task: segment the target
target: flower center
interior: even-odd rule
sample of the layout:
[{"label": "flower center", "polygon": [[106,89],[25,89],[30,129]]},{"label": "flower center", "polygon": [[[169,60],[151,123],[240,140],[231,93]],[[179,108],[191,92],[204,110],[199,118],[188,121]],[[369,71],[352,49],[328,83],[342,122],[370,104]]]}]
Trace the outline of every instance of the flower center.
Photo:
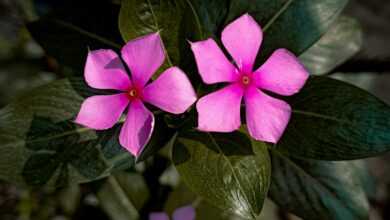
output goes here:
[{"label": "flower center", "polygon": [[245,86],[250,84],[250,80],[249,76],[244,75],[241,79],[242,84],[245,85]]},{"label": "flower center", "polygon": [[136,89],[131,89],[128,93],[129,97],[132,98],[136,98],[138,95],[138,93]]}]

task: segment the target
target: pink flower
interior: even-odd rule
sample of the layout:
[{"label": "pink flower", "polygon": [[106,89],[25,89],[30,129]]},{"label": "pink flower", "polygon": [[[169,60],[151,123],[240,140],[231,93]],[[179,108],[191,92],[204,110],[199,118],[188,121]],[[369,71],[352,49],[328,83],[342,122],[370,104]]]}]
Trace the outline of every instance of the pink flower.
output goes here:
[{"label": "pink flower", "polygon": [[[190,204],[189,206],[185,206],[177,209],[174,211],[172,220],[195,220],[195,210]],[[151,213],[149,216],[149,220],[169,220],[169,216],[166,213],[162,212],[154,212],[156,213]]]},{"label": "pink flower", "polygon": [[165,111],[175,114],[180,114],[186,111],[196,100],[196,95],[193,88],[186,75],[179,68],[175,67],[170,68],[163,72],[160,77],[151,83],[146,85],[150,78],[162,64],[165,58],[164,50],[161,39],[158,33],[154,33],[138,38],[127,43],[122,49],[121,53],[123,59],[130,69],[131,75],[131,80],[126,71],[121,60],[115,52],[111,50],[101,50],[91,51],[88,56],[85,68],[85,79],[89,86],[98,89],[106,89],[117,90],[119,94],[94,96],[85,100],[77,117],[76,122],[87,127],[98,130],[108,129],[114,126],[118,121],[121,116],[128,107],[127,117],[120,133],[120,144],[135,156],[139,156],[151,136],[154,125],[154,115],[144,106],[143,102],[149,103]]},{"label": "pink flower", "polygon": [[198,69],[203,81],[207,84],[226,82],[230,85],[203,97],[199,100],[196,107],[199,115],[198,122],[198,129],[203,131],[220,132],[231,132],[239,128],[241,123],[240,116],[240,107],[243,96],[246,107],[246,121],[249,133],[254,139],[274,143],[278,142],[288,123],[291,115],[291,107],[286,102],[273,98],[262,91],[266,90],[280,95],[289,96],[295,94],[302,88],[308,78],[309,74],[295,56],[285,49],[277,49],[261,67],[253,71],[254,63],[262,41],[263,34],[261,28],[250,15],[245,14],[227,26],[222,33],[222,42],[226,49],[232,57],[236,65],[230,63],[213,39],[191,43],[191,47],[196,59]]}]

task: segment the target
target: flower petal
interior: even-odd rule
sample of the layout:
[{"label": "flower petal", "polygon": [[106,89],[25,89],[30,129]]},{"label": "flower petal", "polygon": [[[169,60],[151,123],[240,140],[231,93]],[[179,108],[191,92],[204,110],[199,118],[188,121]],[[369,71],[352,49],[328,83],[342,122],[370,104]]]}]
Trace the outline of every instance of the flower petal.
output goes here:
[{"label": "flower petal", "polygon": [[246,121],[249,133],[254,139],[273,143],[277,143],[284,131],[288,124],[290,118],[291,112],[291,107],[285,102],[281,100],[276,99],[269,96],[254,87],[249,87],[245,93],[246,117]]},{"label": "flower petal", "polygon": [[195,210],[193,206],[189,205],[189,206],[182,207],[175,210],[173,214],[173,220],[195,220],[195,216],[196,216]]},{"label": "flower petal", "polygon": [[97,50],[93,51],[89,51],[84,71],[85,81],[86,79],[87,84],[93,88],[100,89],[114,89],[124,91],[130,88],[131,82],[129,77],[120,59],[116,53],[112,50]]},{"label": "flower petal", "polygon": [[184,112],[195,102],[197,98],[194,90],[189,80],[185,74],[178,67],[173,67],[168,69],[161,74],[159,78],[151,83],[145,87],[142,95],[144,100],[160,108],[165,111],[175,114],[180,114]]},{"label": "flower petal", "polygon": [[149,216],[149,220],[169,220],[169,216],[166,213],[162,212],[153,212],[155,213],[150,213]]},{"label": "flower petal", "polygon": [[262,41],[263,35],[261,28],[255,20],[248,14],[243,15],[231,23],[223,30],[222,35],[222,41],[225,47],[231,55],[240,69],[242,71],[248,73],[252,71],[254,63]]},{"label": "flower petal", "polygon": [[119,140],[120,138],[120,144],[124,147],[135,156],[138,157],[149,140],[151,136],[154,126],[154,117],[152,113],[146,108],[140,100],[135,100],[130,103],[130,105],[126,120],[121,130]]},{"label": "flower petal", "polygon": [[88,98],[84,101],[82,105],[79,113],[75,121],[77,123],[96,130],[102,130],[111,128],[119,119],[122,114],[128,105],[129,101],[127,95],[122,93],[123,94],[109,95],[93,96]]},{"label": "flower petal", "polygon": [[239,128],[241,123],[240,116],[240,107],[241,101],[243,94],[243,89],[237,84],[231,84],[231,85],[210,94],[201,98],[198,102],[196,106],[198,113],[198,129],[204,131],[227,132],[231,132]]},{"label": "flower petal", "polygon": [[165,51],[159,33],[154,33],[136,39],[128,42],[122,49],[122,57],[127,64],[131,72],[133,81],[137,86],[143,87],[151,77],[163,63],[165,56]]},{"label": "flower petal", "polygon": [[203,81],[208,84],[223,82],[232,82],[236,80],[238,76],[236,69],[233,64],[229,61],[213,39],[210,39],[202,41],[191,43],[191,48],[194,54],[197,63],[198,69]]},{"label": "flower petal", "polygon": [[258,70],[256,70],[253,77],[256,84],[259,88],[268,90],[276,93],[282,95],[292,95],[298,92],[304,85],[309,76],[308,72],[295,55],[285,49],[277,49],[271,56]]}]

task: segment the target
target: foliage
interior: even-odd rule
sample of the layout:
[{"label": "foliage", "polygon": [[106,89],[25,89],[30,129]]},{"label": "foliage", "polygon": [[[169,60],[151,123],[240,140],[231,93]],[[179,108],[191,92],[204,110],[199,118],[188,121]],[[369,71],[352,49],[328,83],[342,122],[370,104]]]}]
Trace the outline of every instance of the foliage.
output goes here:
[{"label": "foliage", "polygon": [[[97,194],[102,206],[113,219],[145,217],[147,212],[165,207],[156,207],[148,187],[161,187],[155,178],[148,175],[149,165],[157,166],[160,156],[164,157],[164,164],[173,163],[181,179],[193,193],[184,202],[189,203],[198,197],[203,200],[197,209],[210,209],[233,213],[244,219],[255,219],[260,215],[265,199],[269,196],[283,209],[306,219],[368,219],[367,179],[369,175],[362,161],[339,161],[371,157],[390,151],[390,107],[369,93],[352,85],[324,76],[312,76],[301,92],[285,100],[292,106],[293,115],[288,127],[279,143],[275,145],[251,140],[242,130],[229,134],[203,133],[194,130],[196,115],[194,109],[182,115],[174,116],[156,111],[156,124],[153,136],[145,152],[136,160],[118,144],[118,126],[106,131],[95,131],[75,125],[73,121],[83,99],[97,92],[83,84],[81,77],[88,49],[106,48],[118,51],[125,42],[148,33],[160,31],[168,54],[166,65],[179,65],[188,73],[200,95],[204,93],[187,40],[194,41],[212,37],[217,40],[224,26],[247,11],[262,25],[265,35],[261,56],[256,60],[260,65],[276,48],[286,48],[294,52],[314,75],[327,74],[358,52],[362,42],[362,31],[357,21],[349,17],[339,16],[347,0],[181,0],[72,1],[38,1],[35,5],[40,18],[27,24],[31,36],[41,45],[47,56],[55,58],[62,69],[67,69],[67,77],[36,88],[21,96],[0,111],[0,178],[5,180],[32,187],[57,187],[89,182],[104,182],[97,188]],[[166,198],[173,186],[164,186],[159,198]],[[216,218],[226,219],[230,216],[209,212]],[[147,167],[143,170],[135,169],[135,164]],[[170,197],[167,204],[174,203]],[[163,171],[168,166],[159,166]],[[169,212],[175,207],[167,207]],[[93,4],[93,10],[87,10]]]}]

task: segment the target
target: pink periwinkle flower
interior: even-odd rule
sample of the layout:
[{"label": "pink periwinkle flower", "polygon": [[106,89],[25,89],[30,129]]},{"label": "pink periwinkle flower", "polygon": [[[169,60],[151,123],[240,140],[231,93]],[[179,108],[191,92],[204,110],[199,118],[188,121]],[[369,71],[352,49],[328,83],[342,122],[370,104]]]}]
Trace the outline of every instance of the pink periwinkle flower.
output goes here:
[{"label": "pink periwinkle flower", "polygon": [[[172,220],[195,220],[196,215],[195,210],[192,205],[188,205],[177,209],[174,211],[172,218]],[[155,213],[150,213],[149,218],[149,220],[169,220],[169,216],[164,212],[153,212]]]},{"label": "pink periwinkle flower", "polygon": [[198,122],[198,129],[202,131],[219,132],[231,132],[238,129],[241,123],[240,116],[240,107],[242,98],[244,97],[246,112],[246,122],[249,133],[255,140],[277,143],[284,131],[289,121],[291,114],[291,107],[285,102],[272,97],[262,91],[266,90],[284,96],[289,96],[298,92],[304,85],[309,75],[306,69],[292,53],[285,49],[277,49],[261,67],[253,71],[254,63],[262,41],[263,35],[261,28],[258,24],[249,14],[245,14],[231,23],[223,30],[221,40],[226,49],[235,61],[235,65],[229,61],[213,39],[191,43],[191,47],[196,59],[198,69],[203,81],[208,84],[227,82],[229,85],[200,99],[196,106],[199,115]]},{"label": "pink periwinkle flower", "polygon": [[76,119],[76,123],[80,124],[93,129],[100,130],[108,129],[114,126],[128,107],[127,117],[121,130],[119,139],[121,145],[134,155],[138,157],[151,136],[154,125],[154,115],[144,106],[144,102],[151,104],[165,111],[175,114],[180,114],[186,111],[196,100],[196,95],[192,86],[185,73],[176,67],[172,67],[163,72],[156,80],[147,85],[151,77],[162,64],[165,58],[165,53],[159,33],[153,33],[128,42],[121,50],[122,58],[128,66],[131,73],[131,80],[117,54],[111,50],[98,50],[89,52],[85,68],[85,79],[88,85],[97,89],[107,89],[119,91],[116,95],[101,95],[93,96],[85,100]]}]

